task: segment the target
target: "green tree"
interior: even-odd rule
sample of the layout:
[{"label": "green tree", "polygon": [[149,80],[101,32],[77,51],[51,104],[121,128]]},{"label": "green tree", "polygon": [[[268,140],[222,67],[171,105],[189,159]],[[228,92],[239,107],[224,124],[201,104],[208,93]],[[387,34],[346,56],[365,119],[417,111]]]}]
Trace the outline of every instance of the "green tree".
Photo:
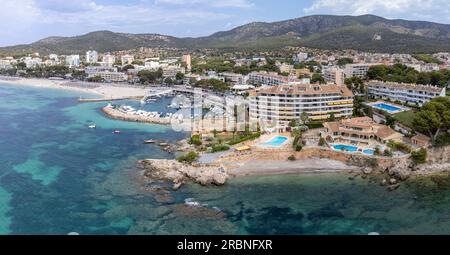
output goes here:
[{"label": "green tree", "polygon": [[93,76],[95,77],[91,77],[86,80],[89,82],[102,82],[105,80],[100,76]]},{"label": "green tree", "polygon": [[120,69],[122,69],[122,71],[126,72],[131,69],[134,69],[134,66],[132,65],[126,65]]},{"label": "green tree", "polygon": [[27,68],[26,63],[22,62],[20,62],[16,64],[16,68],[19,70],[25,70]]},{"label": "green tree", "polygon": [[138,72],[138,76],[140,80],[141,83],[144,84],[153,83],[160,79],[161,79],[163,74],[162,69],[160,69],[156,71],[144,70]]},{"label": "green tree", "polygon": [[202,141],[200,135],[192,135],[191,139],[190,137],[189,143],[194,145],[198,146],[202,145]]},{"label": "green tree", "polygon": [[185,76],[183,73],[179,72],[176,74],[176,80],[179,81],[183,80]]},{"label": "green tree", "polygon": [[365,87],[364,82],[361,78],[357,77],[352,77],[350,78],[346,78],[344,82],[347,87],[354,93],[364,93],[366,92],[366,88]]},{"label": "green tree", "polygon": [[199,157],[198,153],[192,151],[184,155],[182,155],[177,158],[177,161],[184,163],[191,163],[195,162],[198,158]]},{"label": "green tree", "polygon": [[325,80],[322,75],[318,73],[314,73],[312,76],[311,81],[311,83],[317,83],[324,84],[326,83]]},{"label": "green tree", "polygon": [[141,60],[134,60],[132,63],[132,65],[144,65],[144,62]]},{"label": "green tree", "polygon": [[431,101],[423,106],[421,110],[416,114],[413,120],[413,125],[416,131],[427,134],[431,137],[433,144],[440,133],[449,129],[450,127],[450,99],[445,97],[439,97],[441,98],[436,98]]},{"label": "green tree", "polygon": [[333,113],[331,113],[329,119],[329,121],[335,121],[336,119],[335,114]]},{"label": "green tree", "polygon": [[344,66],[348,64],[352,64],[353,63],[353,59],[349,58],[340,58],[337,63],[338,66]]},{"label": "green tree", "polygon": [[229,90],[230,88],[228,84],[217,79],[209,79],[207,80],[201,80],[196,82],[194,86],[203,88],[204,89],[208,89],[219,92],[224,92]]},{"label": "green tree", "polygon": [[421,149],[417,151],[413,151],[411,154],[411,158],[415,164],[423,164],[427,162],[427,150],[423,148],[421,148]]},{"label": "green tree", "polygon": [[302,122],[302,124],[306,124],[308,122],[309,118],[307,113],[306,112],[302,112],[300,118]]},{"label": "green tree", "polygon": [[318,144],[318,145],[322,147],[326,145],[326,140],[322,137],[320,137]]}]

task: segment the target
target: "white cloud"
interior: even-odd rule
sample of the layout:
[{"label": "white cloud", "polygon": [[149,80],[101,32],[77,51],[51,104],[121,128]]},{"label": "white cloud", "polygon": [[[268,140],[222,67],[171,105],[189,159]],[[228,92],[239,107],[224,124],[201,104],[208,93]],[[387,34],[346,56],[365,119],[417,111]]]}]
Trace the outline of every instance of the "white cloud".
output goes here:
[{"label": "white cloud", "polygon": [[396,18],[415,19],[430,20],[443,23],[450,22],[450,2],[447,0],[314,0],[311,6],[304,8],[304,12],[308,14],[337,14],[341,15],[346,14],[351,15],[374,14],[383,16],[389,18]]},{"label": "white cloud", "polygon": [[75,12],[80,12],[94,10],[102,7],[97,4],[91,0],[79,0],[75,1],[53,0],[38,0],[40,1],[35,1],[37,6],[42,9],[45,10],[60,12],[66,13]]},{"label": "white cloud", "polygon": [[252,7],[255,5],[247,0],[155,0],[155,3],[165,5],[163,4],[170,5],[181,5],[185,6],[200,5],[213,7],[218,8],[247,8]]},{"label": "white cloud", "polygon": [[[134,33],[160,33],[172,35],[185,34],[187,28],[191,29],[190,35],[205,35],[206,29],[200,29],[208,26],[214,22],[228,22],[233,14],[224,12],[219,8],[195,8],[184,6],[173,7],[155,4],[154,0],[148,1],[139,1],[134,3],[100,4],[93,0],[68,1],[58,0],[21,0],[19,5],[16,0],[0,0],[0,10],[5,10],[0,17],[0,45],[6,45],[32,42],[47,36],[56,35],[71,35],[84,33],[97,30],[109,30]],[[247,1],[237,0],[227,3],[237,7]],[[208,0],[210,7],[213,5],[219,7],[228,5]]]}]

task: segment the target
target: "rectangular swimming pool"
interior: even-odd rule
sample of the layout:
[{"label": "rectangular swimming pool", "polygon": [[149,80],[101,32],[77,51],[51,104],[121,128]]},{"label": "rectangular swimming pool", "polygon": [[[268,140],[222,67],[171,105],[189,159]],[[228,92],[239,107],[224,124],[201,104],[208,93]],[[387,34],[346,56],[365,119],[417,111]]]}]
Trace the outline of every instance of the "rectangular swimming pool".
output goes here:
[{"label": "rectangular swimming pool", "polygon": [[274,147],[279,147],[283,145],[288,139],[287,137],[281,136],[276,136],[270,140],[263,143],[260,145]]},{"label": "rectangular swimming pool", "polygon": [[380,101],[374,103],[368,104],[368,106],[385,111],[391,114],[393,114],[409,110],[407,107],[399,106],[392,104]]}]

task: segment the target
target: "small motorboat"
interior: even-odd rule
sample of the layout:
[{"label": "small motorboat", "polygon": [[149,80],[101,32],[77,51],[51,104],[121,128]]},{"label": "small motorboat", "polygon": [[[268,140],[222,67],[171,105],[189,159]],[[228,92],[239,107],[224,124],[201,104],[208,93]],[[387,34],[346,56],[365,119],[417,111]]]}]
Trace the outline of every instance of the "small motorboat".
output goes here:
[{"label": "small motorboat", "polygon": [[144,143],[147,144],[152,144],[156,143],[156,141],[152,139],[148,139],[150,140],[145,140]]},{"label": "small motorboat", "polygon": [[113,131],[113,134],[121,134],[121,131],[120,130],[117,130]]},{"label": "small motorboat", "polygon": [[90,129],[96,129],[96,125],[94,124],[90,125],[87,127]]}]

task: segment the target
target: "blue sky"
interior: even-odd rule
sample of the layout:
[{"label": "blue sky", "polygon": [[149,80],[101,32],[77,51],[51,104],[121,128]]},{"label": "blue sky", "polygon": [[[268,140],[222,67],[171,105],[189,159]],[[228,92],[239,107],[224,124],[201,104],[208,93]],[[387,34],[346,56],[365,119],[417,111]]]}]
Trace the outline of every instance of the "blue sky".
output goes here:
[{"label": "blue sky", "polygon": [[99,30],[109,30],[117,32],[142,33],[157,33],[185,37],[194,37],[208,35],[218,31],[227,30],[243,24],[255,21],[276,21],[316,14],[360,15],[369,13],[391,18],[398,18],[433,21],[443,23],[450,23],[450,1],[444,0],[286,0],[139,0],[0,0],[0,7],[0,46],[28,43],[50,36],[71,36]]}]

